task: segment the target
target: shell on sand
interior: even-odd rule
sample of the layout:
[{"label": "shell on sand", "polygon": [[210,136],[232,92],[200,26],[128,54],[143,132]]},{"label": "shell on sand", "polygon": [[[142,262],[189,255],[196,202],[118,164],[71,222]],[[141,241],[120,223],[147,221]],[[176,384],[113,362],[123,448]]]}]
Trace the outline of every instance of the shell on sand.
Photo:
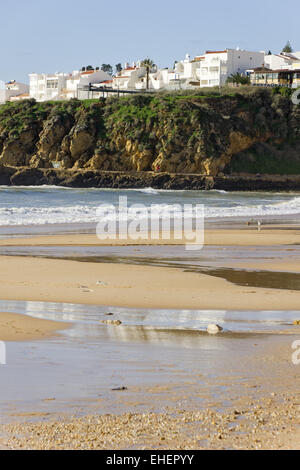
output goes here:
[{"label": "shell on sand", "polygon": [[220,326],[216,324],[209,324],[207,328],[207,332],[210,334],[217,334],[222,331],[223,331],[223,328]]}]

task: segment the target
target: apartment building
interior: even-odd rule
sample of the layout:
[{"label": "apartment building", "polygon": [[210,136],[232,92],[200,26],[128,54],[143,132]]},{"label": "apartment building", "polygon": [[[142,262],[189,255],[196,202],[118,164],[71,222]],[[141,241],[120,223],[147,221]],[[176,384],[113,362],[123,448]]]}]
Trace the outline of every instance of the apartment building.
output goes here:
[{"label": "apartment building", "polygon": [[60,99],[60,95],[62,91],[65,87],[66,79],[68,76],[68,74],[62,73],[47,74],[43,73],[39,74],[35,73],[29,74],[29,91],[30,97],[34,99],[39,102],[50,100],[55,100]]},{"label": "apartment building", "polygon": [[[127,62],[123,69],[113,78],[113,82],[112,87],[118,90],[145,90],[147,86],[146,73],[146,68],[141,66],[141,62],[131,64],[133,65],[131,67]],[[149,88],[152,88],[152,83],[150,79],[149,84]]]},{"label": "apartment building", "polygon": [[15,80],[11,80],[11,81],[4,83],[5,82],[0,82],[0,103],[4,103],[9,101],[13,101],[18,97],[20,101],[20,99],[27,99],[25,98],[29,96],[29,86],[26,84],[19,82]]},{"label": "apartment building", "polygon": [[231,75],[237,73],[246,74],[248,69],[256,67],[262,66],[264,62],[264,52],[255,52],[238,49],[228,49],[221,51],[207,51],[203,54],[195,57],[191,59],[188,53],[184,60],[176,63],[173,78],[171,74],[166,74],[165,79],[164,86],[169,89],[176,87],[185,89],[188,88],[223,86]]},{"label": "apartment building", "polygon": [[196,75],[200,82],[200,87],[206,87],[221,86],[225,85],[228,78],[232,75],[238,73],[245,74],[248,69],[254,67],[262,66],[264,62],[264,52],[257,52],[242,50],[238,49],[228,49],[221,51],[207,51],[203,56],[199,58],[196,70]]},{"label": "apartment building", "polygon": [[57,100],[66,100],[74,98],[84,99],[84,95],[80,96],[82,89],[90,84],[100,83],[111,79],[111,76],[107,73],[101,70],[89,70],[87,71],[73,71],[72,73],[38,74],[34,73],[29,75],[30,85],[29,84],[30,96],[38,101]]}]

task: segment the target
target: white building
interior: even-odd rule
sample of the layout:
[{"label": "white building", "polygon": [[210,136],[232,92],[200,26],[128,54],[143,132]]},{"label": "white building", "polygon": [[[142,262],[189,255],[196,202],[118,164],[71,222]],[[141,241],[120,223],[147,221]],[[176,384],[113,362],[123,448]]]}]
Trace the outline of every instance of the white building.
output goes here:
[{"label": "white building", "polygon": [[81,89],[86,86],[107,81],[111,79],[111,76],[102,70],[91,70],[87,71],[75,71],[70,74],[63,73],[47,74],[38,74],[34,73],[29,75],[30,81],[30,97],[34,98],[38,101],[57,100],[67,100],[73,98],[83,99],[87,96],[81,94]]},{"label": "white building", "polygon": [[150,80],[151,88],[155,90],[167,89],[170,90],[175,90],[181,87],[181,85],[184,80],[180,78],[180,74],[173,70],[167,68],[165,69],[161,69],[154,73],[150,74]]},{"label": "white building", "polygon": [[19,97],[19,99],[25,99],[29,97],[29,86],[26,84],[18,82],[14,80],[11,81],[6,83],[2,82],[0,82],[0,103],[4,103],[9,101],[13,101],[15,97],[16,98]]},{"label": "white building", "polygon": [[169,75],[170,81],[169,79],[168,88],[171,89],[184,89],[188,88],[199,87],[200,85],[199,71],[201,66],[201,61],[205,59],[204,55],[202,56],[197,56],[192,59],[187,53],[185,59],[176,63],[174,71],[174,76]]},{"label": "white building", "polygon": [[6,101],[9,101],[13,99],[11,98],[23,97],[24,100],[24,96],[28,98],[29,96],[29,85],[19,82],[15,81],[17,80],[13,80],[9,82],[8,81],[5,85],[6,91]]},{"label": "white building", "polygon": [[[113,83],[112,87],[121,91],[124,90],[145,90],[147,87],[147,76],[146,67],[141,66],[141,62],[131,64],[133,65],[131,67],[127,62],[123,69],[113,79]],[[155,88],[151,77],[156,73],[157,70],[155,66],[149,73],[149,84],[148,82],[149,89]]]},{"label": "white building", "polygon": [[292,57],[288,54],[271,54],[265,56],[264,63],[265,67],[266,67],[272,70],[285,69],[287,69],[291,67],[293,63],[297,61],[297,57]]},{"label": "white building", "polygon": [[[236,73],[245,74],[248,69],[261,66],[264,62],[264,52],[255,52],[243,50],[236,48],[238,49],[228,49],[221,51],[206,51],[206,53],[201,56],[195,57],[192,61],[188,61],[188,56],[186,60],[177,64],[177,69],[181,75],[186,79],[187,84],[193,87],[197,86],[202,87],[208,87],[221,86],[225,85],[227,80],[231,75]],[[184,72],[181,71],[183,65]]]},{"label": "white building", "polygon": [[[107,73],[101,70],[93,70],[89,71],[74,72],[66,78],[66,87],[62,90],[60,99],[68,99],[72,98],[85,99],[89,98],[88,91],[84,89],[90,85],[97,86],[105,85],[106,87],[108,82],[112,83],[112,77]],[[98,97],[97,95],[93,94],[94,99]]]},{"label": "white building", "polygon": [[24,93],[19,95],[12,96],[10,99],[10,102],[17,102],[25,100],[30,98],[29,91],[28,93]]},{"label": "white building", "polygon": [[283,53],[266,55],[265,58],[264,66],[262,67],[255,68],[249,71],[251,78],[251,83],[256,86],[269,86],[274,87],[280,86],[298,88],[300,84],[300,52],[296,52],[294,53]]},{"label": "white building", "polygon": [[29,79],[30,97],[40,102],[50,100],[56,100],[60,99],[60,95],[62,91],[65,87],[66,79],[68,75],[64,73],[46,74],[42,73],[42,74],[33,73],[29,75]]},{"label": "white building", "polygon": [[6,101],[6,91],[5,84],[4,82],[0,80],[0,104],[4,104]]},{"label": "white building", "polygon": [[264,62],[264,52],[254,52],[237,49],[227,49],[223,51],[208,51],[204,54],[191,59],[188,53],[184,60],[176,63],[174,70],[164,69],[150,75],[152,86],[154,90],[165,89],[169,90],[221,86],[225,85],[227,79],[234,73],[246,74],[249,69],[262,66]]}]

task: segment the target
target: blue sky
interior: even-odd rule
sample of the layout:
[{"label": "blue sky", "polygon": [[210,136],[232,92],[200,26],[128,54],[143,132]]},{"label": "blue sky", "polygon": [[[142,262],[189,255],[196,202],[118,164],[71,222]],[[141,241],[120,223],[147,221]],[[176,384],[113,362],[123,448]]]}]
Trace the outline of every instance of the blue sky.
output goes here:
[{"label": "blue sky", "polygon": [[0,13],[1,22],[0,29],[1,48],[0,61],[0,79],[5,81],[13,79],[28,81],[28,72],[42,72],[71,71],[85,65],[100,65],[104,63],[112,64],[130,62],[150,56],[160,67],[172,66],[174,61],[184,58],[185,54],[197,55],[207,49],[242,48],[252,50],[265,50],[280,51],[286,42],[290,40],[295,50],[300,50],[300,37],[299,32],[300,4],[299,0],[252,0],[248,2],[237,0],[205,0],[147,0],[105,0],[14,0],[14,2],[1,2]]}]

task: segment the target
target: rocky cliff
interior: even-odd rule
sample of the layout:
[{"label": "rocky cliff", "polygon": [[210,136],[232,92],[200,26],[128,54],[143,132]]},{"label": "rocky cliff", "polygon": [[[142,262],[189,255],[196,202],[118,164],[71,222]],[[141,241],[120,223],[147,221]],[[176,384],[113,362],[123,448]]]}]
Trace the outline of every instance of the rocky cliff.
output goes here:
[{"label": "rocky cliff", "polygon": [[300,175],[280,176],[282,175],[227,175],[214,177],[196,174],[176,174],[160,172],[133,172],[111,171],[80,169],[68,169],[64,170],[60,169],[18,168],[9,167],[0,165],[0,185],[26,186],[39,185],[52,185],[77,188],[116,188],[120,189],[153,187],[157,189],[180,190],[186,189],[197,190],[209,190],[213,189],[217,190],[236,191],[300,191]]},{"label": "rocky cliff", "polygon": [[81,170],[134,172],[155,171],[185,174],[198,174],[215,177],[222,174],[253,173],[286,174],[300,174],[300,106],[293,105],[291,99],[278,90],[246,88],[223,91],[165,93],[152,95],[134,95],[124,98],[82,102],[78,101],[37,103],[32,100],[0,106],[0,181],[5,168],[27,167],[41,169],[50,169],[57,164],[63,169]]}]

